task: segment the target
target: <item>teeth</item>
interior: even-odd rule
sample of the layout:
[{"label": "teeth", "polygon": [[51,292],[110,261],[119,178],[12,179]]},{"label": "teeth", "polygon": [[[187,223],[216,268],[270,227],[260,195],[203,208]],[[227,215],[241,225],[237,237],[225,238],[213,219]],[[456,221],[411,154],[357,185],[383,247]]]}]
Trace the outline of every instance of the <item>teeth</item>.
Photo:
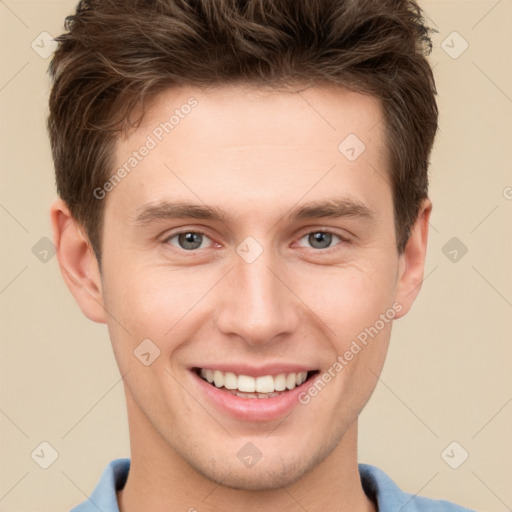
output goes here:
[{"label": "teeth", "polygon": [[224,373],[217,370],[213,371],[214,379],[213,381],[216,387],[220,387],[219,388],[224,386]]},{"label": "teeth", "polygon": [[280,392],[293,389],[303,383],[307,377],[307,372],[289,373],[288,374],[282,373],[274,376],[270,375],[255,377],[244,375],[237,375],[231,372],[224,372],[217,370],[205,369],[201,369],[200,372],[201,377],[218,388],[224,388],[231,391],[238,396],[246,398],[266,398],[276,396]]},{"label": "teeth", "polygon": [[283,373],[278,375],[274,378],[274,385],[275,391],[284,391],[286,388],[286,374]]},{"label": "teeth", "polygon": [[291,373],[293,374],[288,374],[286,378],[286,385],[287,389],[291,390],[292,389],[296,386],[296,378],[297,374]]},{"label": "teeth", "polygon": [[257,395],[252,393],[243,393],[237,392],[236,395],[243,398],[249,398],[253,399],[257,398]]},{"label": "teeth", "polygon": [[257,399],[264,398],[270,398],[275,397],[280,395],[280,393],[278,392],[264,393],[246,393],[236,392],[232,390],[227,390],[231,393],[237,396],[244,398],[259,398]]},{"label": "teeth", "polygon": [[224,375],[224,387],[231,390],[233,389],[237,389],[238,382],[238,378],[235,374],[230,372],[226,372]]},{"label": "teeth", "polygon": [[255,387],[257,392],[262,393],[267,393],[275,391],[274,378],[269,375],[256,378]]},{"label": "teeth", "polygon": [[250,376],[243,375],[239,375],[238,378],[238,383],[237,387],[240,391],[245,392],[254,392],[256,391],[255,387],[256,385],[255,378],[254,378]]}]

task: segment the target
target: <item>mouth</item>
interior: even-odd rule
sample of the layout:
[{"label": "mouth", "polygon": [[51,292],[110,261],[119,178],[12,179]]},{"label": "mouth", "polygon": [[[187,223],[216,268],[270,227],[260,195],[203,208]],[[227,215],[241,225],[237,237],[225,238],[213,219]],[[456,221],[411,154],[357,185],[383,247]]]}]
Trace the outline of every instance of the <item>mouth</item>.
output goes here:
[{"label": "mouth", "polygon": [[224,372],[216,369],[202,368],[196,367],[192,369],[200,379],[217,389],[244,399],[268,399],[277,398],[290,392],[303,385],[320,372],[318,370],[291,372],[263,375],[257,377],[243,374],[238,374],[228,371]]}]

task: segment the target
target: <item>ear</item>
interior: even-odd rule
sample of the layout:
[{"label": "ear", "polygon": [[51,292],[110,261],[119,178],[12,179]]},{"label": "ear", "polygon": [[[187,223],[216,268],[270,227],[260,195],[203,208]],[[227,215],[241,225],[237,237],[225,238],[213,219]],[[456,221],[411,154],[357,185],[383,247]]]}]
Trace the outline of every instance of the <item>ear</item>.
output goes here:
[{"label": "ear", "polygon": [[399,265],[397,283],[396,301],[403,306],[394,318],[399,318],[405,315],[409,311],[421,288],[423,279],[428,237],[429,223],[432,205],[428,198],[421,203],[419,212],[415,222],[411,229],[411,233],[403,253],[399,259]]},{"label": "ear", "polygon": [[104,307],[100,272],[98,262],[88,239],[77,222],[72,216],[65,202],[58,198],[52,205],[50,211],[54,242],[56,247],[56,253],[59,265],[65,282],[85,316],[96,322],[106,323],[106,313]]}]

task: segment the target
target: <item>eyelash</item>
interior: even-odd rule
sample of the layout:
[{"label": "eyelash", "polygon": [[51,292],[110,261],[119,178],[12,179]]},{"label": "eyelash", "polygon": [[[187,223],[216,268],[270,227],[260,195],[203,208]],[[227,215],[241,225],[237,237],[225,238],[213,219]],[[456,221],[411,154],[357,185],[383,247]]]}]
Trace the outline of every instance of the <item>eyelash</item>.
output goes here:
[{"label": "eyelash", "polygon": [[[329,252],[341,243],[348,244],[350,243],[350,240],[331,230],[327,229],[317,229],[305,233],[300,236],[298,240],[302,240],[305,237],[311,234],[318,233],[329,234],[339,238],[341,242],[330,247],[323,249],[319,249],[311,248],[316,252],[320,252],[325,253]],[[182,234],[190,233],[197,234],[210,238],[205,232],[198,230],[184,230],[173,233],[165,238],[164,243],[168,244],[170,240]],[[178,250],[185,252],[198,252],[200,249],[187,250],[177,247]]]}]

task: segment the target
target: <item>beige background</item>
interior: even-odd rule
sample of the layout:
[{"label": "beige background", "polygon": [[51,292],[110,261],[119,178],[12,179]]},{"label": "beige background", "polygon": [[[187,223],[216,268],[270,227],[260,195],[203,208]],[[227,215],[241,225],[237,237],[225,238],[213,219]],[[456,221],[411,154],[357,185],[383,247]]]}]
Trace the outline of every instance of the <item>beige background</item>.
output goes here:
[{"label": "beige background", "polygon": [[[512,1],[433,1],[421,3],[440,32],[434,38],[435,48],[431,58],[438,84],[441,128],[431,162],[431,195],[434,205],[425,283],[412,313],[395,324],[387,362],[376,392],[361,416],[360,460],[382,467],[405,491],[445,499],[482,511],[502,511],[512,508],[512,444],[511,440],[512,406],[511,364],[512,292],[512,149]],[[48,81],[46,73],[48,62],[30,47],[43,30],[54,36],[61,32],[63,20],[76,2],[1,0],[0,161],[2,175],[0,199],[1,252],[0,296],[1,312],[1,379],[0,416],[1,442],[0,511],[64,511],[84,500],[94,487],[105,465],[113,458],[129,455],[128,432],[122,387],[105,326],[94,324],[83,317],[61,279],[55,256],[42,263],[31,250],[43,237],[51,237],[48,209],[54,197],[53,170],[45,127]],[[58,459],[47,469],[40,468],[30,455],[45,440],[58,451]],[[451,469],[440,454],[454,440],[470,454],[458,469]],[[441,249],[454,236],[469,249],[457,262],[451,262]],[[457,58],[464,42],[451,33],[456,30],[470,46]],[[458,460],[461,448],[455,448],[450,461]]]}]

